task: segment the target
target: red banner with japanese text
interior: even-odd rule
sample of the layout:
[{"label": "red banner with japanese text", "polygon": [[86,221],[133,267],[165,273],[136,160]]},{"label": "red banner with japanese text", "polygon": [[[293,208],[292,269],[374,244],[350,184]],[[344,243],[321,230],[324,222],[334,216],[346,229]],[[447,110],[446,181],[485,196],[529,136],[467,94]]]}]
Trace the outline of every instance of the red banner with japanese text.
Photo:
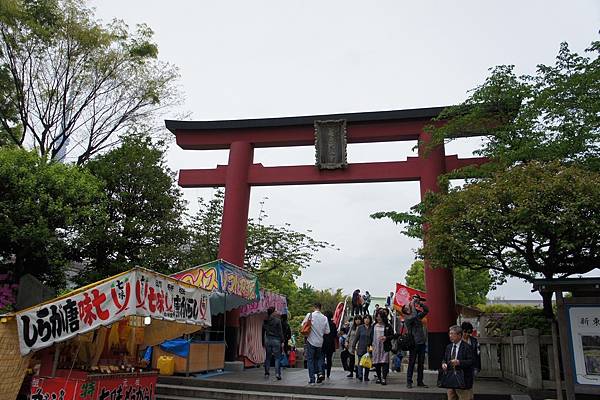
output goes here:
[{"label": "red banner with japanese text", "polygon": [[44,400],[48,399],[65,400],[78,400],[78,390],[84,382],[79,380],[68,380],[62,377],[48,378],[40,378],[34,377],[32,380],[30,394],[30,399],[35,400]]},{"label": "red banner with japanese text", "polygon": [[55,300],[16,313],[18,327],[20,350],[23,355],[93,330],[103,325],[109,325],[125,317],[133,315],[144,316],[187,324],[210,326],[210,315],[209,292],[169,277],[139,268],[130,271],[74,291]]},{"label": "red banner with japanese text", "polygon": [[155,397],[155,392],[157,380],[157,374],[152,375],[115,378],[102,377],[99,379],[91,379],[85,383],[89,386],[87,394],[94,390],[94,396],[84,397],[86,393],[82,392],[78,400],[128,400],[132,399],[141,400],[153,400]]},{"label": "red banner with japanese text", "polygon": [[47,400],[51,399],[62,400],[128,400],[132,399],[141,400],[153,400],[155,397],[155,392],[157,380],[157,374],[134,374],[136,375],[94,376],[89,376],[87,380],[67,379],[63,377],[47,378],[33,378],[29,397],[33,400]]}]

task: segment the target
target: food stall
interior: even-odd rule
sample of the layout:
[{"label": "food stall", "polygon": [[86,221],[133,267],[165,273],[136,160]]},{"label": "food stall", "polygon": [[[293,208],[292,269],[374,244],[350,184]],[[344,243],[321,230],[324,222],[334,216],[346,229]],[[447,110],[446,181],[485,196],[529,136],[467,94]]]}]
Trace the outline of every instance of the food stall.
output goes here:
[{"label": "food stall", "polygon": [[260,289],[260,299],[252,303],[245,305],[240,308],[240,326],[239,349],[239,356],[243,359],[245,367],[250,367],[264,363],[265,357],[265,351],[262,342],[262,330],[263,322],[267,317],[267,309],[273,306],[279,315],[288,314],[286,297],[279,294]]},{"label": "food stall", "polygon": [[128,271],[76,290],[57,298],[15,313],[18,331],[20,352],[23,358],[34,352],[40,361],[39,372],[33,377],[31,387],[31,399],[75,399],[82,400],[143,398],[153,400],[158,373],[150,369],[140,356],[146,347],[155,345],[165,340],[196,331],[211,325],[209,293],[204,290],[161,274],[140,267]]},{"label": "food stall", "polygon": [[[261,299],[258,280],[255,275],[224,260],[220,259],[173,274],[172,277],[210,292],[210,307],[213,318],[222,313],[220,321],[224,321],[227,312],[257,301]],[[175,357],[175,373],[194,373],[224,368],[225,360],[224,322],[222,331],[208,331],[204,333],[202,338],[192,337],[182,344],[177,351],[169,351],[164,344],[160,346],[155,346],[153,350],[152,362],[154,366],[161,355],[170,355]]]}]

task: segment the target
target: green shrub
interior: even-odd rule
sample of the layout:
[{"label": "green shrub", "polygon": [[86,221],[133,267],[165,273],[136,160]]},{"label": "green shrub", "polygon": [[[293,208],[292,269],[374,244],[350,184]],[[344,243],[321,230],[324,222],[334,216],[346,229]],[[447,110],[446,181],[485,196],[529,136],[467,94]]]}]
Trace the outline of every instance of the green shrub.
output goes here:
[{"label": "green shrub", "polygon": [[484,305],[479,307],[484,313],[488,320],[484,328],[488,336],[509,336],[512,330],[520,330],[528,328],[535,328],[539,330],[541,335],[551,335],[551,324],[546,318],[541,308],[527,306],[493,305]]}]

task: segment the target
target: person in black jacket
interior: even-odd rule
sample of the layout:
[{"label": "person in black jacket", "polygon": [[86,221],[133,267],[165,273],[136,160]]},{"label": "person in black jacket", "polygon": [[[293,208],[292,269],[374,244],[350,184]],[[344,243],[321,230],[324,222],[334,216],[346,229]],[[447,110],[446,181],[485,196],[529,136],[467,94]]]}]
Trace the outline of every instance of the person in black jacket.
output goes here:
[{"label": "person in black jacket", "polygon": [[447,389],[447,396],[448,400],[473,400],[473,352],[471,346],[466,343],[462,340],[462,328],[457,325],[449,327],[449,336],[451,343],[447,346],[442,363],[442,368],[445,372],[450,369],[455,369],[462,370],[464,375],[465,389]]},{"label": "person in black jacket", "polygon": [[474,371],[475,376],[481,369],[481,357],[480,346],[478,342],[477,338],[473,337],[472,334],[474,329],[472,323],[464,321],[461,325],[463,332],[462,336],[462,340],[469,344],[472,347],[474,359],[474,365],[473,363]]},{"label": "person in black jacket", "polygon": [[351,314],[354,315],[361,315],[362,313],[362,297],[360,293],[360,289],[356,289],[353,293],[351,301],[352,306],[352,310]]},{"label": "person in black jacket", "polygon": [[269,307],[267,311],[268,319],[263,322],[263,346],[265,347],[266,353],[264,365],[265,373],[265,377],[270,376],[270,370],[271,356],[275,356],[275,367],[277,380],[281,380],[280,354],[283,346],[284,336],[281,321],[274,315],[275,307]]},{"label": "person in black jacket", "polygon": [[426,340],[427,338],[422,321],[429,311],[424,299],[417,295],[414,295],[410,303],[403,306],[402,310],[404,318],[404,324],[409,333],[413,336],[415,344],[414,348],[409,350],[409,361],[407,371],[407,388],[413,388],[413,375],[415,364],[417,364],[417,386],[423,387],[427,387],[423,380],[424,378],[424,362],[426,347]]},{"label": "person in black jacket", "polygon": [[289,356],[290,347],[289,346],[289,342],[291,339],[292,335],[290,326],[288,322],[288,315],[286,314],[282,314],[281,317],[281,321],[284,339],[283,347],[285,352],[286,356]]},{"label": "person in black jacket", "polygon": [[324,340],[323,341],[322,352],[324,356],[324,366],[327,378],[330,378],[331,369],[332,367],[332,359],[335,352],[336,346],[335,347],[337,336],[337,328],[335,324],[332,319],[334,314],[330,311],[325,311],[324,314],[327,318],[329,326],[329,332],[323,336]]}]

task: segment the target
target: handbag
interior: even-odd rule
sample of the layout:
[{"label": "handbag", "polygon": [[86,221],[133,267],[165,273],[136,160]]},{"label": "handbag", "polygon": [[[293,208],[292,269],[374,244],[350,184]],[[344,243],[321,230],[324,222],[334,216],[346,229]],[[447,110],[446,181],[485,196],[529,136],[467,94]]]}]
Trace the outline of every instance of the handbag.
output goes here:
[{"label": "handbag", "polygon": [[445,371],[441,368],[438,373],[438,381],[437,386],[441,388],[454,389],[464,389],[466,385],[465,384],[464,373],[462,369],[449,368]]},{"label": "handbag", "polygon": [[288,364],[293,367],[295,366],[297,357],[296,355],[296,351],[295,350],[291,350],[289,353],[288,360]]},{"label": "handbag", "polygon": [[[404,351],[408,351],[413,350],[416,346],[415,342],[414,337],[410,332],[402,333],[405,328],[404,325],[396,340],[396,350],[395,354],[399,352],[399,350]],[[391,351],[394,351],[393,347]]]},{"label": "handbag", "polygon": [[279,359],[279,363],[281,367],[289,367],[289,363],[288,358],[285,353],[281,353]]},{"label": "handbag", "polygon": [[312,328],[312,313],[310,313],[309,316],[309,318],[303,323],[301,328],[300,331],[301,335],[306,336],[304,337],[309,336],[310,333]]},{"label": "handbag", "polygon": [[372,367],[372,359],[369,353],[365,353],[360,359],[359,365],[364,368],[369,369]]}]

